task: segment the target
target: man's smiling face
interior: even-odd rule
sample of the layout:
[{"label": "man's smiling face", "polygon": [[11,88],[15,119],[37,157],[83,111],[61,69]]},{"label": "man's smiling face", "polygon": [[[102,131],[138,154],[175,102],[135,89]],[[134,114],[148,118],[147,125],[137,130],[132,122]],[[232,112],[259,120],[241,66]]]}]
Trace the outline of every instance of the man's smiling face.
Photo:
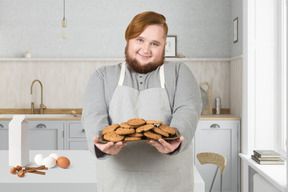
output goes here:
[{"label": "man's smiling face", "polygon": [[129,40],[126,47],[125,51],[126,61],[131,69],[137,72],[142,73],[147,73],[152,71],[156,69],[156,68],[164,63],[165,55],[165,50],[166,40],[164,34],[164,30],[162,26],[158,25],[148,25],[144,31],[137,37]]}]

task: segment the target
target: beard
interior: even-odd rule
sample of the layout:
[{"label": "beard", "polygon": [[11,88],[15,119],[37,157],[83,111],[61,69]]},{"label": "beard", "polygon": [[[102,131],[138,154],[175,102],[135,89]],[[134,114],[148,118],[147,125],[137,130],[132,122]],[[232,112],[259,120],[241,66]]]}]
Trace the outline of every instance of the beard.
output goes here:
[{"label": "beard", "polygon": [[141,65],[137,59],[132,57],[128,54],[128,45],[126,45],[125,52],[126,63],[128,64],[129,68],[138,73],[145,74],[153,71],[163,64],[165,59],[165,52],[163,49],[163,55],[162,53],[160,60],[158,61],[152,62],[146,63],[148,64]]}]

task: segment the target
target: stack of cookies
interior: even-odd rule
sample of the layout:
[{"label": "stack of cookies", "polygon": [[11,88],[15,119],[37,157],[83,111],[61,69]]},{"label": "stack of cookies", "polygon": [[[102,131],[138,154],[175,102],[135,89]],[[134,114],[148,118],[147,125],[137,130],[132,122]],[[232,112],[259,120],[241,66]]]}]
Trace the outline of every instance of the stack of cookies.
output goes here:
[{"label": "stack of cookies", "polygon": [[141,118],[134,118],[119,124],[113,124],[103,129],[102,134],[101,136],[104,142],[107,141],[117,142],[122,141],[131,141],[148,140],[152,139],[153,140],[157,140],[161,138],[165,139],[173,137],[176,133],[175,129],[169,126],[165,125],[164,125],[162,121],[150,120],[145,120]]}]

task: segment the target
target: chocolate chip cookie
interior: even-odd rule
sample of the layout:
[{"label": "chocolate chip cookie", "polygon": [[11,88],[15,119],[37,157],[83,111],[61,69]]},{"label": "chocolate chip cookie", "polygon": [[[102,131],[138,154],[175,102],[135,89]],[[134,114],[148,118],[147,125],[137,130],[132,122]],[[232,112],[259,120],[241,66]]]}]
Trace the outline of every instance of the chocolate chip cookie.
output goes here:
[{"label": "chocolate chip cookie", "polygon": [[103,135],[107,134],[107,133],[115,130],[119,127],[121,126],[118,124],[113,124],[109,126],[108,126],[104,129],[103,129],[102,133]]},{"label": "chocolate chip cookie", "polygon": [[155,133],[151,131],[147,131],[143,133],[148,139],[157,140],[163,137],[159,134]]},{"label": "chocolate chip cookie", "polygon": [[159,128],[164,131],[172,135],[174,135],[176,133],[175,129],[169,126],[165,125],[160,125]]},{"label": "chocolate chip cookie", "polygon": [[134,127],[130,125],[126,122],[122,122],[121,124],[120,122],[120,127],[123,128],[130,129]]},{"label": "chocolate chip cookie", "polygon": [[144,136],[143,133],[138,133],[136,132],[127,136],[134,137],[143,137]]},{"label": "chocolate chip cookie", "polygon": [[169,133],[168,133],[157,127],[154,127],[152,130],[156,133],[157,133],[165,137],[169,137]]},{"label": "chocolate chip cookie", "polygon": [[136,132],[140,133],[141,132],[150,130],[154,128],[154,125],[152,124],[148,124],[146,125],[141,126],[137,128],[136,127]]},{"label": "chocolate chip cookie", "polygon": [[144,125],[146,122],[144,119],[140,118],[134,118],[127,121],[127,122],[129,125],[136,126]]},{"label": "chocolate chip cookie", "polygon": [[116,131],[117,134],[122,135],[127,135],[135,133],[135,129],[130,129],[122,128],[118,128]]},{"label": "chocolate chip cookie", "polygon": [[125,137],[118,134],[114,131],[111,131],[109,132],[104,135],[104,139],[108,141],[117,142],[122,141],[124,138]]},{"label": "chocolate chip cookie", "polygon": [[158,124],[162,125],[164,123],[162,121],[152,120],[146,120],[146,124],[155,124],[153,125]]},{"label": "chocolate chip cookie", "polygon": [[136,137],[126,136],[124,140],[125,141],[135,141],[143,139],[140,137]]}]

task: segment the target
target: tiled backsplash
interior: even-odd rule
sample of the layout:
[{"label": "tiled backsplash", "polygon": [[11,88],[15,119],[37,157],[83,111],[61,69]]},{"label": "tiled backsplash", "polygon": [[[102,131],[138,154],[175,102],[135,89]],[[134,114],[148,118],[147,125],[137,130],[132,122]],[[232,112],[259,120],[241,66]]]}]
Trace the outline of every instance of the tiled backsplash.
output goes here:
[{"label": "tiled backsplash", "polygon": [[[31,99],[30,92],[31,84],[33,80],[38,79],[42,82],[44,91],[44,104],[49,108],[82,108],[83,96],[86,85],[92,73],[98,68],[104,65],[111,65],[119,63],[123,61],[122,59],[105,58],[89,59],[74,58],[48,59],[0,59],[1,94],[0,98],[0,108],[30,108]],[[240,71],[242,64],[242,58],[238,57],[233,59],[192,59],[186,58],[182,59],[176,58],[170,58],[165,60],[170,61],[184,62],[190,69],[199,83],[205,81],[209,82],[212,86],[213,108],[215,97],[221,97],[221,108],[233,108],[234,111],[239,111],[239,106],[235,106],[235,103],[231,104],[235,96],[238,103],[240,98],[238,98],[241,90],[236,86],[241,85],[241,75]],[[38,108],[40,103],[40,86],[36,83],[33,87],[33,93],[35,101],[35,107]]]}]

